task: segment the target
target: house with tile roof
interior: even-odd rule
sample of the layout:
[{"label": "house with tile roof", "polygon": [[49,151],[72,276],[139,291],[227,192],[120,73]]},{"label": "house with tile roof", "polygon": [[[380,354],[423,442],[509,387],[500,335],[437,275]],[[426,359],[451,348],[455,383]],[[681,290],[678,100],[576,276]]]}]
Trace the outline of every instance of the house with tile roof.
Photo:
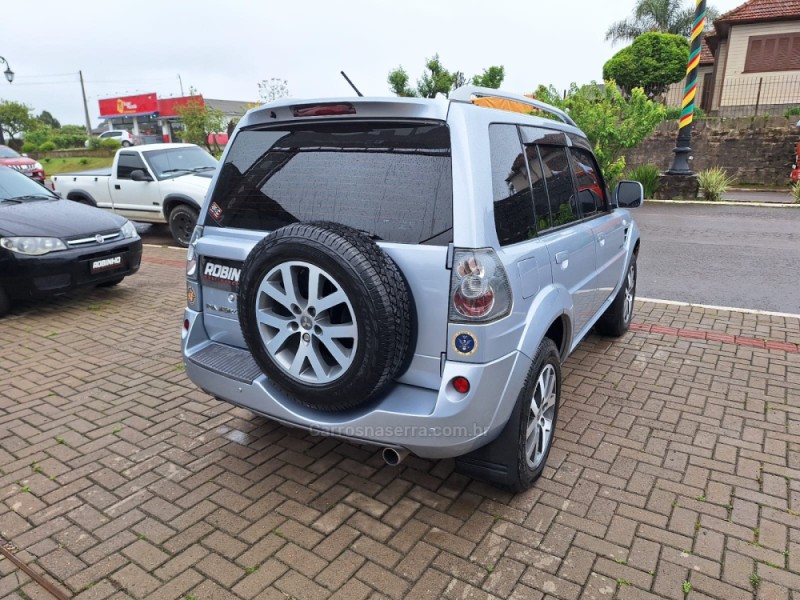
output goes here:
[{"label": "house with tile roof", "polygon": [[[800,106],[800,0],[749,0],[743,4],[719,17],[705,36],[698,75],[698,103],[707,112],[721,116],[748,116],[756,114],[782,114],[789,107]],[[671,90],[666,99],[669,105],[680,105],[680,100],[675,101],[675,91]],[[682,88],[676,95],[682,95]]]}]

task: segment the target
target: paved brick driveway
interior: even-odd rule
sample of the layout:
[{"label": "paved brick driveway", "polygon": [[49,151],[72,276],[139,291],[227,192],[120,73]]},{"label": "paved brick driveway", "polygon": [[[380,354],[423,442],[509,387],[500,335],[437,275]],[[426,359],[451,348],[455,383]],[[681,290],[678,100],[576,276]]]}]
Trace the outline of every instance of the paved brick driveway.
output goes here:
[{"label": "paved brick driveway", "polygon": [[[182,252],[148,247],[142,271],[117,288],[45,302],[0,322],[0,535],[17,549],[15,555],[77,598],[346,598],[465,598],[574,599],[691,598],[800,600],[800,320],[639,303],[635,331],[616,343],[591,336],[567,363],[560,426],[549,467],[535,489],[516,497],[454,474],[452,461],[430,462],[409,457],[398,469],[386,468],[375,451],[293,431],[206,397],[188,382],[182,370],[178,343],[183,301]],[[42,599],[51,597],[6,559],[0,559],[0,597]]]}]

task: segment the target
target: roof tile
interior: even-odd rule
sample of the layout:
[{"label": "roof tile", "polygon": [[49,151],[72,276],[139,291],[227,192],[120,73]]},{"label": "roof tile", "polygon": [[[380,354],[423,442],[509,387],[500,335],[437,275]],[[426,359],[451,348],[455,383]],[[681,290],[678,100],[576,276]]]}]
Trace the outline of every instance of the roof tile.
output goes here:
[{"label": "roof tile", "polygon": [[738,23],[794,19],[800,19],[800,0],[749,0],[736,8],[724,14],[715,21],[717,23]]}]

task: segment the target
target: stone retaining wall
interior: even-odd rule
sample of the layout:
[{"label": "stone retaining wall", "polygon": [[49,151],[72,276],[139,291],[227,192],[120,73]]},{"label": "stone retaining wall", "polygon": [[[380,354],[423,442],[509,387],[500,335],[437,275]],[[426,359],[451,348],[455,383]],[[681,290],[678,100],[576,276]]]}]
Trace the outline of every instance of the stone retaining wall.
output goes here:
[{"label": "stone retaining wall", "polygon": [[[735,178],[738,185],[755,184],[769,186],[781,186],[788,183],[796,144],[800,138],[800,130],[796,126],[797,118],[773,117],[754,117],[752,118],[724,119],[712,118],[696,121],[692,139],[693,159],[690,164],[695,172],[719,165]],[[651,136],[625,154],[628,168],[652,162],[664,171],[671,165],[673,157],[672,149],[676,146],[677,121],[664,122]]]}]

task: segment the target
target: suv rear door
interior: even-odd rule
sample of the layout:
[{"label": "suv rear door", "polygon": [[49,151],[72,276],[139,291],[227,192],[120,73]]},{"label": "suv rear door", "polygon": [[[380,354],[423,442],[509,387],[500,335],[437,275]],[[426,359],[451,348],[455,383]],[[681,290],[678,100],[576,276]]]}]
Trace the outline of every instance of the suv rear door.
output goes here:
[{"label": "suv rear door", "polygon": [[204,322],[210,338],[245,348],[234,309],[237,290],[230,281],[217,281],[225,268],[230,280],[256,242],[271,231],[298,221],[332,221],[351,226],[371,236],[399,267],[414,298],[416,332],[412,333],[413,356],[410,367],[399,381],[433,389],[439,389],[441,356],[446,350],[448,301],[450,274],[446,267],[448,245],[452,240],[452,167],[449,130],[444,123],[428,121],[372,122],[341,119],[239,130],[225,157],[204,218],[204,232],[196,250],[200,253]]}]

